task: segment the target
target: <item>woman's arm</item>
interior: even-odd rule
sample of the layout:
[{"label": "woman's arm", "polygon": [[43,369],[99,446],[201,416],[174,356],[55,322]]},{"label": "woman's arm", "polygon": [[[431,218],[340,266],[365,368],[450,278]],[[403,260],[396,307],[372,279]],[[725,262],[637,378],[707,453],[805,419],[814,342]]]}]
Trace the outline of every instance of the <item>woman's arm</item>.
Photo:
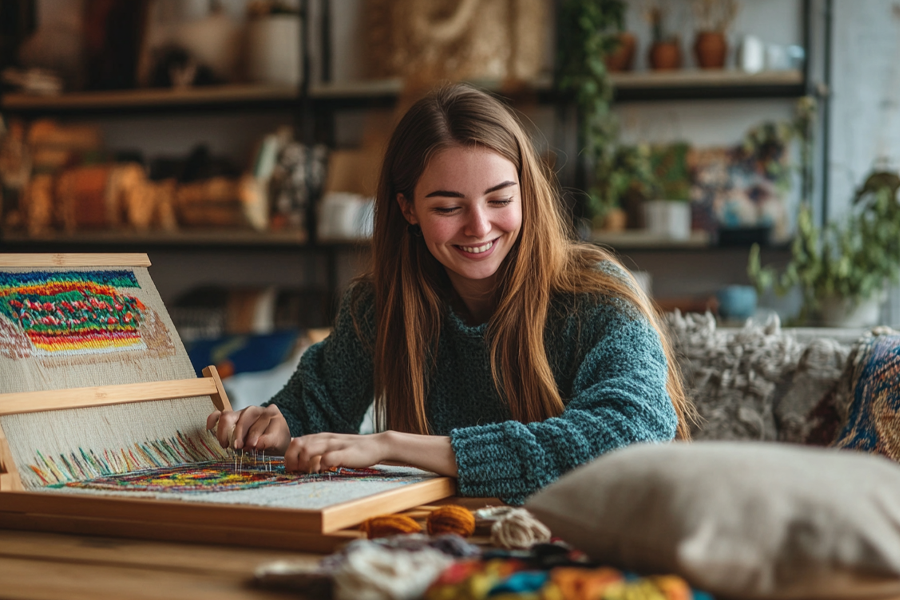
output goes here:
[{"label": "woman's arm", "polygon": [[373,398],[373,363],[370,343],[374,337],[374,310],[371,286],[361,283],[353,286],[345,293],[333,331],[327,339],[308,348],[304,353],[296,370],[284,388],[261,407],[250,407],[238,413],[210,414],[207,424],[210,429],[218,421],[216,436],[222,446],[227,447],[232,440],[234,448],[259,449],[285,451],[291,438],[324,431],[354,433],[358,431],[364,415]]},{"label": "woman's arm", "polygon": [[285,468],[290,471],[313,472],[338,467],[362,468],[385,462],[402,463],[440,474],[455,477],[457,473],[456,461],[449,437],[411,434],[392,431],[387,431],[376,434],[364,435],[322,433],[298,437],[291,440],[285,453]]},{"label": "woman's arm", "polygon": [[[666,391],[667,365],[658,334],[646,320],[606,305],[579,322],[588,349],[578,365],[567,394],[566,408],[561,415],[541,422],[523,423],[511,421],[454,429],[450,435],[459,470],[459,490],[464,496],[499,497],[510,504],[520,504],[531,494],[555,480],[564,473],[609,451],[639,442],[659,442],[673,439],[677,422],[676,414]],[[563,339],[575,336],[561,329],[559,336]]]}]

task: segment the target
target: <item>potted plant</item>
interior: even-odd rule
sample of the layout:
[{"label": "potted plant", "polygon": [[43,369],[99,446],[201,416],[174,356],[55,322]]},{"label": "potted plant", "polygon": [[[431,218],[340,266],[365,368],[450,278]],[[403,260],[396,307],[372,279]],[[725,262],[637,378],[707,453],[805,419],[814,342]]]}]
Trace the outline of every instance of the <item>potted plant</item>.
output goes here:
[{"label": "potted plant", "polygon": [[646,227],[649,231],[663,237],[673,239],[686,239],[690,237],[691,227],[691,209],[690,205],[691,179],[688,166],[688,154],[690,147],[686,141],[654,146],[649,155],[649,163],[654,186],[651,194],[644,203]]},{"label": "potted plant", "polygon": [[583,157],[589,166],[588,198],[584,210],[585,216],[600,226],[608,212],[616,206],[614,194],[610,192],[611,179],[614,169],[618,124],[616,117],[611,108],[613,87],[605,61],[619,46],[619,34],[623,31],[626,3],[622,0],[562,0],[558,11],[559,55],[556,86],[563,93],[573,95],[579,116],[579,147],[584,149]]},{"label": "potted plant", "polygon": [[653,70],[669,70],[681,68],[682,62],[682,57],[679,36],[667,30],[666,22],[671,8],[664,0],[651,0],[644,8],[643,13],[645,20],[649,23],[652,33],[652,42],[648,54],[648,62]]},{"label": "potted plant", "polygon": [[693,48],[697,64],[701,69],[722,69],[725,65],[728,49],[726,34],[737,14],[739,6],[737,0],[694,0],[692,6],[697,26],[697,31]]},{"label": "potted plant", "polygon": [[822,230],[814,225],[809,204],[804,204],[798,216],[797,232],[791,246],[791,259],[783,271],[761,266],[758,245],[751,247],[748,275],[759,291],[772,288],[781,295],[796,286],[801,289],[804,301],[800,316],[802,322],[814,317],[825,326],[859,327],[876,325],[887,285],[900,280],[900,206],[897,195],[900,184],[900,176],[893,172],[877,171],[871,174],[856,194],[851,213],[840,221],[834,221]]}]

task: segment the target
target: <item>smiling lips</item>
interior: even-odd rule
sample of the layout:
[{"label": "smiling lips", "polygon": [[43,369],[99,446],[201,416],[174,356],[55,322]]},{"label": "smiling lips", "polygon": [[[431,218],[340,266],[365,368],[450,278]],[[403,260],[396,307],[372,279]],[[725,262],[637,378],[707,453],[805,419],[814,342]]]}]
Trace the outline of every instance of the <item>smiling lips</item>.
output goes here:
[{"label": "smiling lips", "polygon": [[456,246],[464,252],[472,254],[480,254],[486,252],[491,249],[496,241],[496,239],[487,242],[481,245],[475,246]]}]

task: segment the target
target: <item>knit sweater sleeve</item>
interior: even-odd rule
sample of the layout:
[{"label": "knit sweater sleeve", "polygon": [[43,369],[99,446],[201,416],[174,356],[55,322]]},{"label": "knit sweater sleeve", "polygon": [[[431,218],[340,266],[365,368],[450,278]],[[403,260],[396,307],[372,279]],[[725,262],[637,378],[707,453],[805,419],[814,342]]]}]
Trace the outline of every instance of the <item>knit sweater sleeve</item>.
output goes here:
[{"label": "knit sweater sleeve", "polygon": [[458,485],[460,493],[467,496],[498,497],[510,504],[522,504],[525,498],[577,466],[612,450],[638,442],[659,442],[673,440],[678,420],[666,389],[667,363],[658,334],[647,321],[628,310],[620,310],[608,305],[596,310],[586,326],[592,329],[590,349],[577,369],[563,413],[558,417],[526,424],[512,421],[454,429],[450,434],[458,468]]},{"label": "knit sweater sleeve", "polygon": [[370,348],[374,338],[374,302],[370,287],[365,284],[356,284],[345,293],[332,333],[325,340],[310,347],[304,352],[296,370],[283,389],[264,405],[274,404],[280,409],[286,420],[293,437],[325,431],[339,433],[358,433],[365,412],[373,398],[373,360]]}]

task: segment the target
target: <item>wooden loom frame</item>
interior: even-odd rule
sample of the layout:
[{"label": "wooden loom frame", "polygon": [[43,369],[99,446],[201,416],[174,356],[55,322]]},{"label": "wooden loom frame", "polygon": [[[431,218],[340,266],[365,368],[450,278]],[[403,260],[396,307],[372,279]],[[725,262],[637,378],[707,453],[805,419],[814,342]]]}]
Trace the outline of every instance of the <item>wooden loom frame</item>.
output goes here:
[{"label": "wooden loom frame", "polygon": [[[0,423],[0,528],[18,529],[281,548],[329,552],[342,543],[362,536],[359,532],[345,530],[373,516],[399,512],[451,496],[456,492],[452,478],[439,477],[319,509],[295,509],[134,498],[93,496],[25,490],[6,437]],[[202,378],[57,390],[0,394],[0,416],[6,415],[208,396],[217,410],[229,410],[231,406],[215,367],[204,368]],[[147,255],[84,254],[80,255],[23,255],[0,255],[0,267],[45,267],[150,266]]]}]

